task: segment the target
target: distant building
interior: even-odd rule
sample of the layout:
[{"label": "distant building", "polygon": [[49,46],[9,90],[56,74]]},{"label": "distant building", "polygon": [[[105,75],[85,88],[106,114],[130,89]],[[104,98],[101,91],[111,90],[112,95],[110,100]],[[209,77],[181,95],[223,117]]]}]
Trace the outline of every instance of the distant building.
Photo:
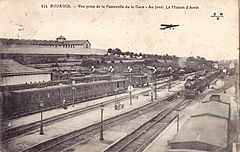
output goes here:
[{"label": "distant building", "polygon": [[72,48],[91,48],[91,43],[87,40],[67,40],[64,36],[60,35],[56,40],[36,40],[18,39],[10,39],[0,38],[0,47],[4,47],[21,46],[28,46],[45,47],[55,47]]},{"label": "distant building", "polygon": [[0,74],[0,86],[15,85],[21,84],[32,83],[46,82],[51,80],[51,74],[50,72],[46,72],[41,70],[28,67],[25,66],[20,64],[19,63],[12,60],[0,60],[1,73]]},{"label": "distant building", "polygon": [[213,62],[213,67],[217,69],[219,68],[219,65],[216,61],[214,64]]},{"label": "distant building", "polygon": [[237,63],[231,62],[229,64],[229,69],[231,69],[235,68],[235,64]]}]

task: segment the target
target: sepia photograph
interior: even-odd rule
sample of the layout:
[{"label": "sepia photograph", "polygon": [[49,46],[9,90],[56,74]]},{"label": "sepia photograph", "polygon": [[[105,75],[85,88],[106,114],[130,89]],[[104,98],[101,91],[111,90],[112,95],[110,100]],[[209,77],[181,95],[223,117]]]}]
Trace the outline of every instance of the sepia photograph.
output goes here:
[{"label": "sepia photograph", "polygon": [[7,152],[240,152],[240,139],[239,64],[239,36],[239,0],[40,0],[0,0],[0,111],[0,152]]}]

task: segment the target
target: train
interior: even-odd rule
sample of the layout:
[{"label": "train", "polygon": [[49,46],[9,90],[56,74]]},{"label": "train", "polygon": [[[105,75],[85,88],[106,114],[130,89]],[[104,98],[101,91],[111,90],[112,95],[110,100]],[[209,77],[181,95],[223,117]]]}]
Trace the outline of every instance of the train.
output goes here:
[{"label": "train", "polygon": [[[2,105],[2,109],[1,113],[3,118],[11,119],[35,113],[41,111],[40,101],[44,101],[44,111],[60,107],[64,107],[73,103],[77,103],[84,102],[88,100],[99,98],[106,96],[113,95],[117,93],[121,93],[127,91],[130,82],[133,87],[145,86],[144,85],[148,86],[151,80],[149,76],[131,76],[131,83],[128,78],[113,79],[108,75],[103,76],[98,76],[76,77],[69,80],[54,82],[46,82],[42,84],[29,84],[24,87],[22,85],[16,86],[10,86],[3,88],[1,104]],[[170,76],[165,78],[160,78],[157,80],[162,82],[170,80]],[[73,80],[76,83],[72,83]]]},{"label": "train", "polygon": [[203,92],[206,88],[210,86],[210,84],[215,78],[219,76],[220,72],[218,71],[210,71],[212,72],[204,73],[203,73],[196,75],[192,78],[191,79],[187,79],[185,84],[184,85],[185,90],[184,93],[184,97],[187,99],[193,99],[197,95]]},{"label": "train", "polygon": [[18,84],[16,85],[0,86],[1,91],[2,90],[6,90],[10,91],[17,90],[27,89],[34,88],[39,88],[53,86],[61,84],[72,84],[73,82],[78,83],[88,82],[104,80],[111,80],[111,75],[87,75],[89,76],[72,77],[68,78],[70,79],[60,80],[55,80],[46,82],[34,83]]},{"label": "train", "polygon": [[[134,87],[138,87],[149,86],[150,83],[154,81],[158,81],[165,82],[170,80],[173,81],[178,80],[185,81],[186,78],[190,76],[190,77],[196,75],[202,75],[207,71],[197,71],[181,70],[177,69],[179,70],[174,70],[173,72],[165,71],[158,71],[154,74],[143,75],[139,74],[131,75],[131,79],[131,83],[133,86]],[[126,78],[129,78],[130,76],[128,75],[127,74]]]},{"label": "train", "polygon": [[[109,75],[94,75],[82,77],[73,77],[68,80],[57,81],[47,82],[39,84],[37,83],[27,84],[15,86],[5,86],[0,90],[2,90],[1,101],[2,108],[1,115],[3,115],[3,118],[10,119],[15,118],[34,113],[39,112],[43,109],[44,111],[63,106],[64,107],[73,103],[77,103],[84,102],[88,100],[99,98],[106,96],[112,95],[126,91],[130,83],[135,87],[139,87],[148,86],[151,82],[156,81],[161,82],[165,82],[173,80],[173,76],[163,75],[162,74],[156,75],[136,75],[132,74],[130,81],[128,76],[116,79]],[[44,101],[44,106],[42,109],[40,106],[40,101]]]},{"label": "train", "polygon": [[69,81],[74,81],[76,83],[89,82],[96,81],[107,80],[111,80],[111,75],[88,75],[90,76],[78,77],[72,77],[68,78],[71,80]]},{"label": "train", "polygon": [[157,82],[161,83],[171,81],[169,80],[173,80],[174,82],[175,78],[174,80],[172,76],[164,77],[154,78],[150,76],[135,75],[131,77],[131,83],[134,88],[138,87],[151,86],[149,85],[153,82]]},{"label": "train", "polygon": [[85,83],[79,83],[68,85],[70,84],[63,84],[52,86],[45,87],[41,88],[32,88],[28,89],[16,90],[5,92],[3,92],[2,109],[2,114],[4,118],[10,119],[38,112],[42,110],[40,106],[40,101],[44,101],[44,110],[48,110],[59,107],[69,105],[73,103],[78,103],[93,99],[124,92],[126,91],[129,84],[128,79],[120,79],[116,80],[110,80],[112,81],[106,80],[96,81]]}]

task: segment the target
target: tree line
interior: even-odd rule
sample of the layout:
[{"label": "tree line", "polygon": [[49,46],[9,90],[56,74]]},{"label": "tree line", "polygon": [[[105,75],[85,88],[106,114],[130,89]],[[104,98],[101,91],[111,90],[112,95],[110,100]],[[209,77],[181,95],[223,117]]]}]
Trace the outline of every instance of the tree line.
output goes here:
[{"label": "tree line", "polygon": [[[114,49],[110,48],[107,50],[107,54],[109,55],[120,56],[118,57],[123,56],[130,56],[128,57],[132,58],[140,57],[144,59],[166,60],[164,61],[169,60],[177,60],[180,58],[174,55],[172,55],[164,54],[166,55],[150,54],[136,53],[128,51],[124,52],[119,49],[120,48],[116,48]],[[193,62],[201,64],[201,65],[212,66],[212,65],[214,62],[210,60],[207,60],[203,57],[197,56],[196,58],[191,56],[187,58],[187,62]]]},{"label": "tree line", "polygon": [[118,48],[114,49],[110,48],[107,50],[107,54],[109,55],[120,56],[129,56],[131,58],[139,57],[144,58],[152,58],[162,60],[174,60],[178,59],[178,57],[174,55],[170,55],[166,54],[167,55],[150,54],[136,53],[128,51],[124,52],[123,52]]}]

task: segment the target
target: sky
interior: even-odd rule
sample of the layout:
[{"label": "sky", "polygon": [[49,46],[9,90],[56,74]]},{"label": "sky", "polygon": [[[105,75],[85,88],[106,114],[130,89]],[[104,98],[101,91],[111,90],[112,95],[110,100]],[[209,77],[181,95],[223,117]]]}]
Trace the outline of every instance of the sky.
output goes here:
[{"label": "sky", "polygon": [[[93,48],[105,49],[112,48],[119,48],[123,51],[130,51],[139,53],[160,54],[165,54],[174,55],[182,57],[195,56],[201,56],[207,59],[217,60],[234,59],[238,58],[239,44],[239,30],[238,5],[237,0],[178,0],[105,0],[98,1],[94,0],[43,0],[39,1],[33,0],[0,0],[0,8],[1,12],[0,17],[0,38],[7,38],[32,39],[44,39],[49,40],[56,39],[59,35],[63,35],[69,40],[77,40],[88,39],[91,43]],[[133,8],[78,8],[78,5],[84,6],[87,5],[110,5],[114,6],[123,5],[124,7],[127,5],[135,7]],[[181,25],[171,30],[160,30],[160,24],[176,24]],[[172,7],[172,5],[184,7],[189,6],[197,6],[199,9],[166,9],[167,6]],[[72,8],[50,8],[50,4],[69,4]],[[165,9],[137,8],[136,5],[145,7],[152,6],[161,6]],[[215,11],[219,16],[219,12],[224,14],[219,20],[212,16]],[[49,8],[41,8],[45,4]]]}]

